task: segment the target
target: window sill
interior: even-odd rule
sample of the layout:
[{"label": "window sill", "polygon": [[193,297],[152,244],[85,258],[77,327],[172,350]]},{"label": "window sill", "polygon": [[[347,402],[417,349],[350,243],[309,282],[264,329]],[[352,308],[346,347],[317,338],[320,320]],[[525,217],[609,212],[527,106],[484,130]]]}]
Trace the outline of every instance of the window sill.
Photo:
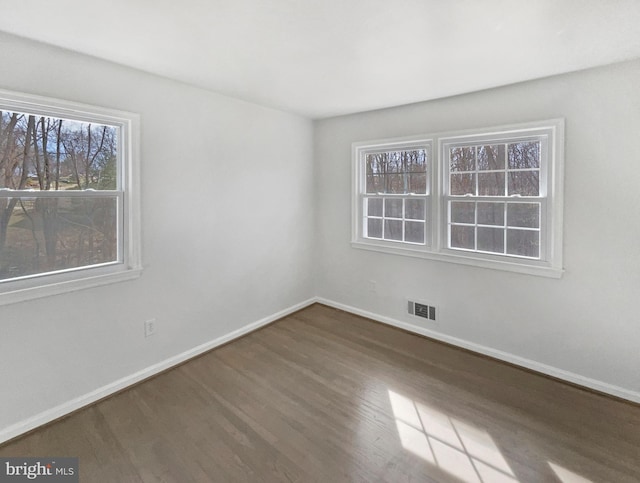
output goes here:
[{"label": "window sill", "polygon": [[412,248],[403,246],[393,246],[389,243],[374,243],[360,240],[350,242],[353,248],[385,253],[439,261],[496,270],[505,271],[550,278],[560,279],[565,270],[541,264],[540,265],[517,263],[509,261],[494,260],[474,257],[467,255],[462,255],[432,251],[429,251],[423,247]]},{"label": "window sill", "polygon": [[0,283],[0,306],[77,291],[90,288],[136,279],[142,274],[142,268],[123,269],[119,268],[115,270],[111,267],[103,267],[108,270],[97,269],[81,270],[73,272],[73,278],[67,277],[59,277],[55,275],[40,278],[38,285],[16,287],[15,282],[5,288]]}]

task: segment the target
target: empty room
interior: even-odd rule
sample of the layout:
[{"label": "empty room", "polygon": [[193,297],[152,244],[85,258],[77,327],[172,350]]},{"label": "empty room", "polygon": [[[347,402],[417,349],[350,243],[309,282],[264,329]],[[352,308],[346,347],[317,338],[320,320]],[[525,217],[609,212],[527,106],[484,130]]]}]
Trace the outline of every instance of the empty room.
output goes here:
[{"label": "empty room", "polygon": [[424,1],[186,0],[83,2],[77,0],[0,2],[0,482],[327,482],[613,483],[640,482],[640,319],[635,303],[640,293],[640,60],[640,3],[634,0]]}]

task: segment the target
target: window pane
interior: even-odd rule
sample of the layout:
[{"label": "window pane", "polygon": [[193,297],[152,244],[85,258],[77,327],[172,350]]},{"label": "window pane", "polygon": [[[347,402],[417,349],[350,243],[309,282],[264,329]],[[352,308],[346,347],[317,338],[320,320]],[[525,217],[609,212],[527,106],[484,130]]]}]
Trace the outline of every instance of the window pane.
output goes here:
[{"label": "window pane", "polygon": [[0,199],[0,208],[11,211],[4,244],[0,249],[0,279],[5,279],[117,261],[118,255],[117,240],[118,236],[117,207],[117,198],[73,198],[46,198]]},{"label": "window pane", "polygon": [[385,169],[387,174],[392,174],[403,173],[404,171],[400,158],[399,153],[397,152],[389,152],[383,154],[386,165]]},{"label": "window pane", "polygon": [[385,153],[375,153],[371,154],[367,154],[365,157],[366,171],[367,174],[385,174],[387,171],[387,165],[385,155]]},{"label": "window pane", "polygon": [[420,172],[425,173],[426,171],[428,159],[428,153],[423,149],[418,150],[408,151],[407,154],[409,158],[409,172]]},{"label": "window pane", "polygon": [[385,191],[385,179],[384,175],[373,174],[371,175],[367,175],[367,180],[366,193],[380,193]]},{"label": "window pane", "polygon": [[504,226],[504,203],[483,202],[479,202],[477,206],[478,214],[477,224],[485,225],[495,225]]},{"label": "window pane", "polygon": [[507,218],[509,226],[521,227],[538,228],[540,227],[540,203],[508,203]]},{"label": "window pane", "polygon": [[0,179],[0,188],[8,188],[17,190],[30,189],[38,191],[51,190],[117,190],[117,171],[118,127],[36,115],[3,110],[0,122],[0,144],[6,156],[10,156],[11,166]]},{"label": "window pane", "polygon": [[525,196],[539,196],[539,171],[524,171],[520,172],[508,172],[509,190],[509,195],[518,194]]},{"label": "window pane", "polygon": [[518,230],[508,229],[507,234],[507,252],[508,254],[539,258],[539,231],[525,230]]},{"label": "window pane", "polygon": [[478,173],[478,194],[481,196],[504,196],[505,192],[505,172],[492,172],[490,173]]},{"label": "window pane", "polygon": [[517,169],[540,168],[540,141],[532,141],[530,142],[521,142],[513,143],[508,145],[508,165],[509,169]]},{"label": "window pane", "polygon": [[371,238],[382,238],[382,219],[366,219],[367,227],[367,236]]},{"label": "window pane", "polygon": [[403,199],[385,199],[385,217],[396,218],[402,218],[402,209]]},{"label": "window pane", "polygon": [[399,194],[403,194],[409,192],[409,175],[405,174],[388,174],[385,178],[385,186],[383,192],[388,193]]},{"label": "window pane", "polygon": [[385,220],[384,230],[384,238],[391,240],[402,240],[403,235],[402,230],[402,220]]},{"label": "window pane", "polygon": [[422,199],[407,199],[405,202],[405,218],[421,220],[425,220],[426,216],[425,209],[426,211],[426,201]]},{"label": "window pane", "polygon": [[475,228],[471,226],[450,225],[450,247],[452,248],[475,249]]},{"label": "window pane", "polygon": [[409,242],[418,243],[424,243],[425,222],[416,222],[406,221],[405,224],[405,241]]},{"label": "window pane", "polygon": [[378,216],[382,217],[383,202],[382,198],[370,198],[367,200],[368,208],[367,212],[368,216]]},{"label": "window pane", "polygon": [[384,153],[386,164],[387,173],[404,173],[408,171],[406,153],[402,151],[389,151],[391,152]]},{"label": "window pane", "polygon": [[504,229],[498,228],[478,227],[477,232],[477,250],[497,253],[504,253]]},{"label": "window pane", "polygon": [[454,172],[457,171],[475,171],[475,158],[476,148],[472,146],[473,147],[458,147],[450,149],[450,171]]},{"label": "window pane", "polygon": [[467,174],[451,174],[450,179],[450,195],[461,195],[470,194],[475,195],[475,174],[469,173]]},{"label": "window pane", "polygon": [[374,155],[370,154],[366,154],[365,157],[365,169],[367,176],[368,176],[372,174],[381,172],[379,163],[377,163],[374,157]]},{"label": "window pane", "polygon": [[425,173],[412,173],[409,178],[410,182],[409,183],[409,188],[407,192],[419,194],[424,194],[428,191],[426,189],[427,181],[427,177]]},{"label": "window pane", "polygon": [[420,193],[425,193],[426,181],[426,173],[429,155],[428,151],[424,149],[414,149],[365,154],[365,168],[368,193],[375,193],[379,192],[403,194],[411,192]]},{"label": "window pane", "polygon": [[471,202],[450,202],[451,210],[451,222],[456,223],[475,223],[475,203]]},{"label": "window pane", "polygon": [[478,166],[478,170],[502,170],[505,166],[505,144],[501,144],[497,145],[478,146],[478,158],[477,162]]}]

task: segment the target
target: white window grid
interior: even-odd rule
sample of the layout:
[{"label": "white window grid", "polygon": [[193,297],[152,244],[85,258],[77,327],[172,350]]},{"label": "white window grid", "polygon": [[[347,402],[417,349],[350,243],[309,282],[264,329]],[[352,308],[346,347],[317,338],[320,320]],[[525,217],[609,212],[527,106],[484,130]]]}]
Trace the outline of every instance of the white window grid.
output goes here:
[{"label": "white window grid", "polygon": [[[542,234],[547,232],[547,212],[548,134],[516,134],[481,137],[475,135],[473,140],[458,140],[444,143],[441,151],[444,180],[443,187],[443,211],[442,219],[446,224],[444,231],[443,248],[447,250],[470,253],[477,253],[499,258],[511,258],[536,261],[547,259],[547,244]],[[511,143],[539,142],[539,167],[529,168],[509,168],[508,147]],[[525,204],[534,203],[539,205],[539,227],[522,227],[508,225],[507,211],[510,204]],[[537,232],[538,256],[529,256],[508,252],[508,236],[510,230],[517,230]],[[509,173],[538,172],[538,196],[528,196],[517,194],[509,194]],[[480,146],[499,145],[504,146],[504,168],[489,170],[479,169],[478,155]],[[501,203],[504,205],[503,226],[481,224],[477,222],[478,211],[477,204],[483,202]],[[478,228],[503,228],[503,248],[501,252],[478,249]],[[492,173],[504,173],[503,195],[494,196],[480,195],[480,174],[489,174]],[[475,147],[474,170],[451,170],[451,153],[453,149]],[[452,246],[451,226],[468,226],[474,228],[474,248],[456,247]],[[451,202],[464,202],[475,203],[475,217],[473,223],[452,222]],[[474,175],[474,193],[452,195],[451,180],[453,175],[465,175]]]},{"label": "white window grid", "polygon": [[[451,194],[451,177],[458,175],[470,175],[474,176],[474,184],[475,194],[468,194],[471,196],[480,196],[484,197],[486,195],[479,195],[480,191],[480,175],[501,173],[499,174],[504,174],[503,182],[504,180],[503,195],[497,195],[506,197],[519,195],[510,195],[509,190],[509,174],[530,172],[539,174],[539,189],[544,191],[543,180],[541,176],[543,172],[543,157],[545,153],[546,145],[546,140],[544,136],[524,136],[507,140],[480,142],[474,141],[470,143],[459,143],[447,145],[447,154],[446,158],[447,170],[449,174],[447,178],[447,193]],[[534,142],[539,142],[540,146],[540,153],[539,166],[532,168],[509,168],[508,150],[509,144],[521,143]],[[498,169],[479,169],[479,148],[490,145],[493,146],[504,146],[504,168]],[[457,148],[475,148],[474,170],[450,170],[451,151]]]},{"label": "white window grid", "polygon": [[[369,145],[362,149],[357,149],[355,156],[358,158],[356,170],[358,199],[357,206],[354,207],[361,221],[355,231],[355,236],[360,239],[364,239],[387,244],[418,247],[430,246],[429,217],[431,210],[430,196],[432,175],[432,141],[421,138],[404,138],[387,143],[383,141]],[[367,184],[366,155],[389,152],[424,150],[426,155],[426,161],[423,173],[415,172],[391,173],[395,174],[402,174],[405,179],[404,186],[412,187],[408,178],[413,175],[425,174],[425,193],[408,192],[402,193],[367,192]],[[424,200],[424,214],[422,218],[409,218],[407,214],[407,200],[416,199]],[[406,231],[408,223],[422,223],[423,235],[423,240],[419,242],[407,240]],[[402,200],[402,216],[390,216],[386,214],[386,202],[390,199]],[[401,222],[401,237],[393,239],[387,237],[387,221]],[[369,215],[368,199],[382,199],[382,215]],[[380,237],[370,235],[368,228],[368,220],[380,220],[382,227]]]},{"label": "white window grid", "polygon": [[[484,197],[480,200],[469,200],[468,197],[447,197],[447,202],[448,206],[447,213],[448,218],[447,223],[448,227],[447,232],[447,246],[451,249],[470,252],[477,252],[492,255],[501,255],[518,258],[536,260],[543,258],[544,246],[541,236],[542,231],[541,229],[543,216],[545,212],[546,201],[537,197],[521,197],[505,200],[505,197]],[[538,256],[529,256],[518,254],[508,252],[508,236],[510,231],[525,231],[536,233],[539,250]],[[517,204],[532,204],[537,206],[538,210],[538,227],[531,227],[512,225],[508,224],[508,206]],[[503,240],[502,251],[489,250],[485,250],[478,248],[478,228],[486,228],[503,231]],[[484,203],[503,204],[503,224],[487,224],[478,222],[478,205]],[[474,248],[452,247],[451,226],[464,226],[474,228]],[[452,221],[452,214],[451,203],[468,203],[474,205],[474,221],[470,223],[456,221]]]},{"label": "white window grid", "polygon": [[[351,244],[354,248],[548,277],[560,278],[563,272],[562,251],[564,152],[564,119],[553,119],[502,126],[420,135],[410,137],[352,143],[352,233]],[[381,220],[387,217],[379,212],[371,213],[367,211],[367,198],[392,198],[411,199],[416,193],[366,193],[366,179],[364,157],[368,153],[406,149],[415,149],[421,146],[431,150],[427,171],[427,183],[425,225],[425,243],[421,245],[399,240],[395,241],[368,237],[367,220],[373,217]],[[472,168],[470,158],[463,159],[455,173],[476,175],[476,180],[472,186],[459,184],[463,189],[453,196],[450,191],[451,169],[448,150],[452,147],[491,146],[499,145],[505,152],[505,164],[487,164],[487,157],[482,156],[483,163]],[[502,218],[496,214],[501,210],[495,205],[496,218],[488,218],[476,210],[473,218],[456,216],[454,222],[451,218],[450,207],[451,202],[498,203],[502,206]],[[539,165],[513,163],[509,165],[508,144],[528,141],[540,142]],[[471,232],[466,239],[457,237],[457,244],[468,248],[460,249],[450,248],[450,228],[451,226],[464,225],[473,228],[474,243],[470,246]],[[526,213],[515,217],[507,211],[515,203],[537,205],[537,217],[525,207],[517,209]],[[513,176],[511,187],[516,186],[519,193],[509,194],[509,175],[536,171],[537,177]],[[501,179],[493,182],[477,175],[499,173],[504,176],[504,193]],[[404,210],[402,220],[397,212],[389,221],[409,221]],[[538,182],[538,192],[526,188],[528,181]],[[502,242],[497,233],[487,233],[488,228],[501,230]],[[478,242],[478,230],[482,231],[482,239]],[[492,211],[485,207],[484,214]],[[371,228],[382,230],[379,225]],[[479,192],[479,180],[483,188]]]},{"label": "white window grid", "polygon": [[[377,194],[366,194],[362,195],[362,201],[363,223],[362,229],[363,237],[368,238],[385,241],[406,243],[414,245],[425,245],[427,242],[428,213],[430,212],[429,199],[428,195],[408,194],[391,194],[379,193]],[[413,218],[409,217],[407,206],[407,200],[422,200],[424,203],[424,209],[422,218]],[[419,242],[407,240],[407,223],[422,224],[423,241]],[[401,223],[401,238],[391,238],[387,236],[387,225],[386,221],[392,221]],[[391,216],[387,214],[387,200],[397,200],[402,201],[402,208],[400,216]],[[381,236],[376,236],[370,234],[368,228],[369,220],[380,220],[381,226]],[[381,215],[375,215],[369,214],[369,200],[381,200]]]}]

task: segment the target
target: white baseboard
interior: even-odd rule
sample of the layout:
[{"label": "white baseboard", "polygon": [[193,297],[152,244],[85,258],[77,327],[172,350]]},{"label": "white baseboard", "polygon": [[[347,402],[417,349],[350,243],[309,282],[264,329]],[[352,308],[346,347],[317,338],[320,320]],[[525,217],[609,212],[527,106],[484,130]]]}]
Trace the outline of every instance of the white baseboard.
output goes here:
[{"label": "white baseboard", "polygon": [[230,333],[179,354],[64,403],[0,430],[0,444],[73,412],[141,381],[242,336],[270,323],[317,302],[332,307],[421,335],[498,359],[581,386],[640,404],[640,393],[583,376],[508,353],[434,331],[408,323],[319,297],[314,297],[245,326]]},{"label": "white baseboard", "polygon": [[316,297],[315,301],[322,304],[393,326],[459,347],[522,367],[587,388],[636,403],[640,403],[640,392],[634,391],[580,375],[522,357],[444,334],[405,322],[319,297]]},{"label": "white baseboard", "polygon": [[198,346],[127,376],[83,395],[0,430],[0,444],[73,412],[128,387],[217,347],[249,333],[259,328],[306,307],[316,302],[316,298],[312,298],[252,323],[230,333]]}]

